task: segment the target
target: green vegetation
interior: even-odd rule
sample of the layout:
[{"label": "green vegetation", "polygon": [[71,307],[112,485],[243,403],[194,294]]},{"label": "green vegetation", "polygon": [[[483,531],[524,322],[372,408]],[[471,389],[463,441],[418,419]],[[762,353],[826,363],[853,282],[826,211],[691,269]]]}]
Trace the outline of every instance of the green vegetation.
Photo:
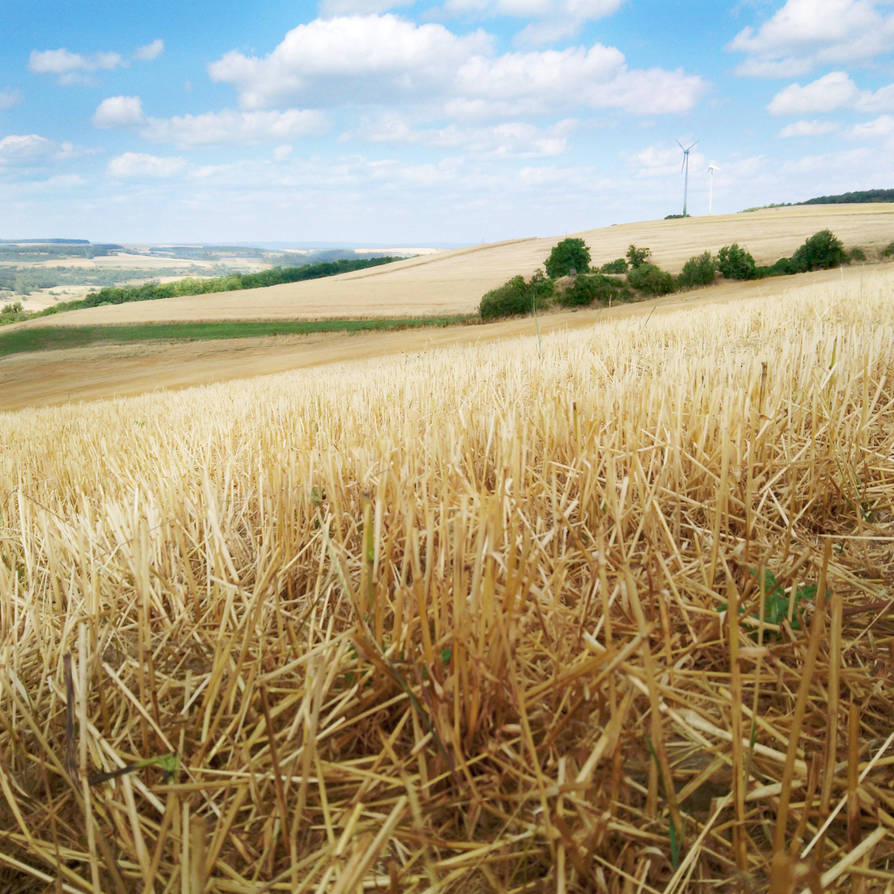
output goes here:
[{"label": "green vegetation", "polygon": [[692,257],[686,261],[680,274],[677,278],[677,288],[687,289],[710,285],[714,280],[717,273],[717,262],[709,250],[700,255]]},{"label": "green vegetation", "polygon": [[4,305],[0,311],[0,325],[9,323],[18,322],[27,318],[27,316],[23,309],[22,302],[14,302]]},{"label": "green vegetation", "polygon": [[880,252],[882,258],[888,258],[894,256],[894,241],[892,241]]},{"label": "green vegetation", "polygon": [[854,191],[841,194],[816,197],[801,202],[787,203],[777,203],[743,209],[746,212],[755,211],[774,208],[821,204],[849,204],[872,203],[883,203],[894,202],[894,189],[871,189],[873,190]]},{"label": "green vegetation", "polygon": [[651,250],[647,248],[638,249],[635,245],[631,244],[627,250],[626,257],[631,267],[636,268],[646,263],[651,254]]},{"label": "green vegetation", "polygon": [[655,265],[648,263],[642,263],[633,267],[628,273],[627,278],[629,283],[633,288],[650,296],[659,296],[671,293],[675,290],[674,277],[669,272],[662,270]]},{"label": "green vegetation", "polygon": [[847,263],[865,262],[867,258],[866,252],[860,247],[854,247],[847,252]]},{"label": "green vegetation", "polygon": [[555,246],[545,264],[546,274],[553,279],[568,275],[572,272],[581,273],[588,271],[591,258],[589,249],[581,238],[566,238]]},{"label": "green vegetation", "polygon": [[382,265],[401,259],[396,257],[381,257],[376,258],[328,261],[294,267],[278,267],[256,273],[236,273],[217,278],[203,279],[188,278],[165,284],[151,283],[129,288],[106,288],[88,295],[82,301],[65,303],[65,309],[150,300],[191,295],[259,288],[326,277]]},{"label": "green vegetation", "polygon": [[628,286],[623,282],[605,275],[595,274],[586,274],[575,277],[565,288],[557,289],[556,300],[559,305],[566,307],[574,307],[589,306],[595,301],[602,303],[612,303],[616,301],[628,301],[633,297],[632,292]]},{"label": "green vegetation", "polygon": [[93,244],[76,240],[47,240],[30,242],[25,240],[17,241],[5,240],[0,242],[0,260],[21,260],[40,261],[63,258],[92,258],[106,256],[118,251],[124,251],[123,246],[116,244]]},{"label": "green vegetation", "polygon": [[[783,586],[769,569],[765,569],[763,581],[763,609],[748,616],[749,626],[757,628],[752,631],[751,637],[758,640],[761,619],[766,623],[777,627],[790,618],[792,630],[799,630],[803,626],[801,617],[803,608],[799,603],[814,600],[817,590],[817,584],[804,584],[792,589],[787,593]],[[728,611],[728,604],[724,603],[717,607],[720,612]],[[746,610],[744,606],[739,606],[739,613],[744,614]],[[775,631],[770,631],[769,636],[779,636]],[[756,569],[749,569],[753,576],[757,575]]]},{"label": "green vegetation", "polygon": [[847,262],[847,255],[842,242],[828,229],[816,233],[805,241],[797,250],[791,259],[792,265],[796,272],[804,272],[821,269],[827,269],[838,266]]},{"label": "green vegetation", "polygon": [[626,258],[618,258],[614,260],[606,263],[599,268],[599,272],[603,274],[622,274],[627,272],[628,268],[628,264]]},{"label": "green vegetation", "polygon": [[215,340],[298,334],[337,332],[346,333],[445,326],[471,323],[477,319],[475,315],[453,315],[438,317],[418,317],[406,318],[250,321],[131,324],[71,327],[67,326],[49,326],[15,329],[0,333],[0,357],[23,352],[71,348],[101,343],[128,343],[159,340],[173,341]]},{"label": "green vegetation", "polygon": [[517,275],[498,288],[489,291],[482,297],[479,307],[481,319],[490,320],[501,317],[525,314],[543,307],[555,288],[552,282],[538,270],[527,283],[522,275]]},{"label": "green vegetation", "polygon": [[743,280],[748,280],[756,278],[757,274],[755,261],[752,255],[736,243],[722,247],[717,254],[718,267],[722,276],[728,279]]}]

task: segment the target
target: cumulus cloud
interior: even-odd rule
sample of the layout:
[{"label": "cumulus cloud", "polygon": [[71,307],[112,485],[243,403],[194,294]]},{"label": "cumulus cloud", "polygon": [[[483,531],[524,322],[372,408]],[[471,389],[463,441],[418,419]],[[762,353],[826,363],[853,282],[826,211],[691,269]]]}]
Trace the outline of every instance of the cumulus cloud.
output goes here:
[{"label": "cumulus cloud", "polygon": [[282,111],[246,111],[226,110],[195,115],[176,116],[168,119],[148,118],[140,134],[149,141],[161,143],[173,143],[183,147],[240,143],[256,144],[266,142],[278,142],[324,131],[328,125],[327,117],[318,110],[289,109]]},{"label": "cumulus cloud", "polygon": [[853,105],[859,98],[860,92],[856,85],[844,71],[836,71],[828,74],[807,85],[791,84],[775,95],[768,106],[768,110],[775,115],[797,115],[833,111]]},{"label": "cumulus cloud", "polygon": [[825,135],[839,130],[839,125],[835,122],[812,120],[800,120],[788,125],[781,130],[779,134],[780,138],[811,137]]},{"label": "cumulus cloud", "polygon": [[437,24],[417,25],[391,15],[321,19],[296,28],[266,57],[250,57],[233,50],[208,67],[214,81],[230,83],[238,89],[243,107],[256,110],[291,103],[307,105],[337,102],[380,105],[393,101],[412,102],[455,115],[512,117],[560,113],[579,108],[619,108],[638,114],[674,113],[689,110],[706,90],[704,79],[677,69],[629,69],[621,51],[598,44],[560,50],[496,54],[490,37],[481,32],[460,36]]},{"label": "cumulus cloud", "polygon": [[880,11],[880,7],[889,6],[888,0],[823,0],[821,5],[814,0],[788,0],[775,14],[758,28],[746,27],[727,45],[727,50],[746,54],[746,58],[737,68],[738,74],[768,77],[796,77],[823,65],[840,65],[846,63],[867,63],[880,55],[887,55],[894,39],[894,14]]},{"label": "cumulus cloud", "polygon": [[105,129],[117,127],[123,127],[139,125],[145,121],[141,100],[138,96],[116,96],[107,98],[101,102],[94,113],[92,120],[96,127]]},{"label": "cumulus cloud", "polygon": [[19,104],[24,100],[21,91],[12,89],[0,89],[0,111],[7,110]]},{"label": "cumulus cloud", "polygon": [[185,159],[178,157],[163,157],[147,154],[127,152],[110,160],[107,167],[107,174],[116,179],[167,179],[183,173],[187,167]]},{"label": "cumulus cloud", "polygon": [[791,84],[775,95],[768,106],[768,110],[775,115],[796,115],[831,112],[843,109],[853,109],[860,112],[873,113],[894,110],[894,84],[888,85],[875,91],[861,90],[845,71],[834,71],[806,85]]},{"label": "cumulus cloud", "polygon": [[852,138],[860,140],[881,138],[885,139],[894,137],[894,116],[886,114],[878,117],[871,121],[865,122],[855,125],[848,131],[847,135]]},{"label": "cumulus cloud", "polygon": [[57,76],[61,84],[66,85],[89,82],[88,74],[100,70],[111,70],[125,65],[121,54],[113,52],[101,52],[90,55],[83,55],[71,52],[63,47],[59,49],[42,51],[33,50],[30,55],[28,67],[31,72],[41,74],[48,74]]},{"label": "cumulus cloud", "polygon": [[134,58],[141,61],[151,61],[159,57],[164,52],[164,41],[161,39],[156,39],[148,44],[140,47],[134,52]]},{"label": "cumulus cloud", "polygon": [[59,148],[55,142],[37,134],[17,135],[13,134],[0,139],[0,165],[27,165],[45,161],[54,156]]},{"label": "cumulus cloud", "polygon": [[575,119],[566,119],[544,129],[526,122],[510,122],[484,127],[467,127],[453,124],[440,128],[426,128],[414,129],[407,120],[399,116],[392,115],[366,122],[354,133],[343,135],[347,138],[354,136],[374,143],[413,144],[460,150],[472,153],[478,158],[519,158],[524,159],[560,156],[567,150],[567,137],[576,130],[578,123]]}]

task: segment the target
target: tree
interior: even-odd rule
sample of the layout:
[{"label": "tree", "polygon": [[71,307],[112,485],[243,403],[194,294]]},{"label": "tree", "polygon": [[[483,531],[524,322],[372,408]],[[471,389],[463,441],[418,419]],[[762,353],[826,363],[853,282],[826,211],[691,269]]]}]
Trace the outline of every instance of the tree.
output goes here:
[{"label": "tree", "polygon": [[628,249],[626,256],[632,268],[637,268],[643,265],[651,255],[651,250],[648,248],[637,249],[635,245],[631,244]]},{"label": "tree", "polygon": [[711,284],[714,280],[717,270],[717,263],[709,251],[705,251],[702,255],[692,257],[686,261],[678,278],[679,285],[686,288],[692,288]]},{"label": "tree", "polygon": [[567,238],[554,246],[549,257],[545,263],[546,274],[552,279],[558,278],[570,274],[572,270],[578,273],[586,272],[589,268],[590,258],[590,252],[584,241],[578,238]]},{"label": "tree", "polygon": [[752,255],[746,250],[735,244],[722,247],[718,253],[718,266],[722,275],[727,279],[746,280],[754,279],[757,275],[755,261]]},{"label": "tree", "polygon": [[827,269],[846,263],[847,255],[842,242],[828,229],[816,233],[807,239],[791,258],[792,265],[797,272],[802,272],[819,269]]}]

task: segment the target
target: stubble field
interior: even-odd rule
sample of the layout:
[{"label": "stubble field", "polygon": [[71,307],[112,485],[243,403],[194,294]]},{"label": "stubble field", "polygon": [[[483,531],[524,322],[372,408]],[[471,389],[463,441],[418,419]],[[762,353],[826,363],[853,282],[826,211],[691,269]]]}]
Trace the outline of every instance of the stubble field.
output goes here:
[{"label": "stubble field", "polygon": [[891,275],[842,278],[837,276],[739,302],[695,295],[681,304],[565,316],[583,325],[521,336],[444,345],[201,388],[0,414],[0,888],[11,891],[668,891],[890,891],[894,882],[894,406]]}]

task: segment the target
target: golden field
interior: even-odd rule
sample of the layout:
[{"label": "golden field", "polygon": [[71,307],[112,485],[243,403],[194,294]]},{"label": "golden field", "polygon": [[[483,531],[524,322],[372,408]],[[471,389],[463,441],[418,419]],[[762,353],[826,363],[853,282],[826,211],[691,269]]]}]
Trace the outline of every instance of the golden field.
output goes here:
[{"label": "golden field", "polygon": [[[640,307],[546,317],[538,340],[531,320],[515,321],[467,343],[406,343],[392,352],[238,382],[0,415],[0,888],[5,891],[422,892],[891,891],[894,884],[894,377],[892,271],[762,284],[747,300],[708,291]],[[672,248],[618,227],[618,243],[648,244],[666,266]],[[820,225],[813,221],[778,253],[791,250]],[[685,256],[715,245],[693,233]]]},{"label": "golden field", "polygon": [[[523,239],[444,252],[330,278],[245,291],[192,296],[78,310],[21,324],[26,326],[211,320],[429,315],[474,312],[483,293],[517,274],[529,275],[542,266],[559,237]],[[736,242],[748,248],[759,264],[769,264],[792,253],[812,234],[828,227],[849,247],[860,246],[871,251],[894,241],[894,207],[890,203],[786,207],[740,214],[624,224],[572,234],[585,238],[596,266],[623,255],[631,243],[652,248],[654,263],[676,272],[690,256]]]}]

